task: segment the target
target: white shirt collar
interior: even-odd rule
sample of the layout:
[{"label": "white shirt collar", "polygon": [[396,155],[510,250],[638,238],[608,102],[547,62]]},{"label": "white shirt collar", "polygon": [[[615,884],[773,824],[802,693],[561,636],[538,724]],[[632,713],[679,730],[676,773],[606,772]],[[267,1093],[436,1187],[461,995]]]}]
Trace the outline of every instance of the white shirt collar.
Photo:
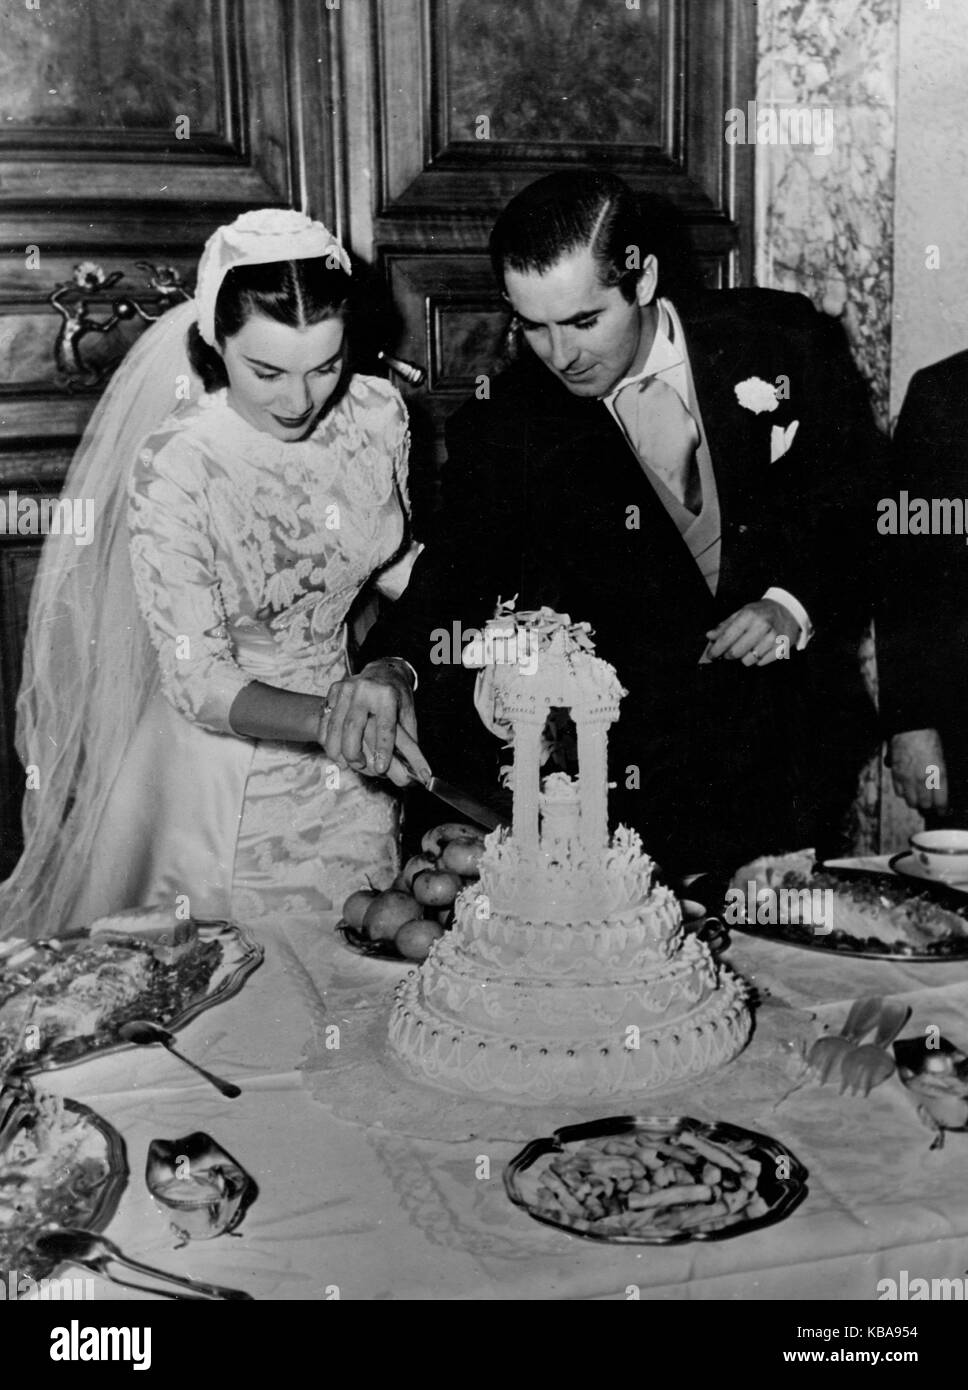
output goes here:
[{"label": "white shirt collar", "polygon": [[632,383],[684,365],[683,334],[681,325],[670,301],[661,298],[657,301],[658,319],[655,335],[645,363],[640,369],[623,378],[605,397],[606,402],[611,404],[622,389]]}]

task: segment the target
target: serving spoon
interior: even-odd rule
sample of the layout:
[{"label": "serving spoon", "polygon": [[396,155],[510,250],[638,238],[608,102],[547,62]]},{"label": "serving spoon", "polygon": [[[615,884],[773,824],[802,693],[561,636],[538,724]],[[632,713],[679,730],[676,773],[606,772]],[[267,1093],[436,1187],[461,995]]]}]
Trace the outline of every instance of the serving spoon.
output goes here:
[{"label": "serving spoon", "polygon": [[124,1041],[139,1045],[147,1045],[159,1043],[174,1055],[206,1079],[228,1098],[236,1098],[241,1095],[241,1088],[218,1077],[184,1055],[175,1048],[173,1034],[159,1025],[150,1020],[133,1020],[121,1026],[117,1035]]},{"label": "serving spoon", "polygon": [[[200,1281],[166,1272],[130,1259],[111,1241],[105,1237],[75,1228],[62,1228],[43,1232],[34,1240],[34,1248],[41,1256],[61,1262],[67,1262],[88,1268],[119,1285],[178,1299],[231,1301],[252,1300],[252,1296],[246,1292]],[[143,1275],[187,1291],[179,1292],[163,1288],[153,1289],[121,1279],[109,1269],[110,1264],[118,1264]]]}]

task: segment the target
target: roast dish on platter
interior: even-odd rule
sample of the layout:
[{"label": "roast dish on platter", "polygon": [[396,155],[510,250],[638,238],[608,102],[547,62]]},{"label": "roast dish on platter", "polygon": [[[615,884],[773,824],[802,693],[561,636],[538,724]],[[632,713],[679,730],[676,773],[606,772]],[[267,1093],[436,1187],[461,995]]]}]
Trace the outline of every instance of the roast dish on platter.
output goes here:
[{"label": "roast dish on platter", "polygon": [[690,1117],[618,1117],[558,1129],[552,1136],[531,1141],[508,1165],[503,1176],[509,1197],[538,1221],[593,1240],[621,1243],[667,1244],[724,1239],[772,1225],[791,1213],[806,1195],[807,1169],[782,1145],[769,1137],[725,1123],[706,1124]]},{"label": "roast dish on platter", "polygon": [[204,1010],[234,995],[263,960],[264,952],[231,923],[175,921],[169,909],[148,909],[104,919],[78,935],[33,942],[7,941],[0,943],[0,1068],[13,1066],[25,1073],[71,1065],[92,1055],[126,1046],[119,1036],[121,1026],[135,1019],[150,1019],[175,1031]]},{"label": "roast dish on platter", "polygon": [[35,1247],[36,1238],[48,1229],[68,1227],[91,1232],[103,1231],[114,1216],[129,1177],[124,1144],[119,1134],[103,1119],[78,1102],[36,1092],[29,1080],[18,1076],[0,1088],[0,1281],[49,1278],[55,1273],[57,1261],[41,1255]]},{"label": "roast dish on platter", "polygon": [[811,851],[759,859],[737,871],[727,892],[724,913],[726,923],[748,933],[773,938],[804,948],[855,956],[926,962],[968,958],[968,896],[944,884],[816,862]]}]

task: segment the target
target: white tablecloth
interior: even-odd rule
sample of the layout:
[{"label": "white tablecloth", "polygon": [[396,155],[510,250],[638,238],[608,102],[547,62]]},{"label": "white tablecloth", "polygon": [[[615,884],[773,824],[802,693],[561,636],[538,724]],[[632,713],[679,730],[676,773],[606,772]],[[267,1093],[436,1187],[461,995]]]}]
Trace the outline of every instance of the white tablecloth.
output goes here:
[{"label": "white tablecloth", "polygon": [[[92,1060],[42,1078],[49,1089],[87,1103],[115,1126],[126,1140],[132,1179],[108,1234],[130,1255],[171,1270],[247,1290],[259,1299],[776,1299],[875,1299],[880,1278],[963,1276],[968,1225],[968,1185],[964,1177],[968,1135],[950,1135],[943,1151],[929,1151],[930,1138],[896,1078],[864,1100],[845,1099],[828,1087],[807,1086],[776,1108],[780,1083],[764,1092],[762,1058],[758,1070],[746,1054],[705,1083],[641,1104],[641,1111],[723,1119],[771,1134],[788,1145],[809,1170],[809,1195],[796,1212],[777,1227],[724,1242],[664,1248],[600,1246],[539,1225],[509,1203],[502,1185],[502,1166],[534,1132],[524,1112],[518,1131],[456,1143],[407,1138],[341,1120],[315,1098],[297,1067],[305,1046],[318,1032],[331,970],[347,956],[328,923],[317,929],[277,922],[263,932],[267,960],[235,999],[201,1016],[178,1036],[187,1054],[243,1086],[242,1098],[228,1101],[158,1047]],[[947,964],[914,967],[829,956],[736,935],[728,958],[767,999],[761,1018],[771,1037],[802,1034],[805,1008],[839,1024],[851,999],[872,992],[907,998],[916,1009],[908,1032],[936,1023],[951,1039],[968,1044],[968,966]],[[198,1129],[209,1132],[253,1174],[261,1189],[238,1234],[174,1249],[174,1238],[143,1184],[146,1149],[151,1138],[178,1138]],[[93,1277],[95,1298],[141,1298]],[[361,970],[373,966],[374,991],[383,991],[395,968],[362,961]],[[777,1048],[775,1084],[793,1076],[793,1058]]]}]

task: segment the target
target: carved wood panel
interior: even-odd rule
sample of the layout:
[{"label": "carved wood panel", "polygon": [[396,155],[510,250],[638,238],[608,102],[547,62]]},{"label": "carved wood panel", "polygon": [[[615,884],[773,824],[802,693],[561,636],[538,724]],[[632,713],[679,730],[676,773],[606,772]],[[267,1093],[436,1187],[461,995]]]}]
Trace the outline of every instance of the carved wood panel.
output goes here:
[{"label": "carved wood panel", "polygon": [[[101,388],[60,370],[53,354],[61,321],[47,296],[86,260],[124,276],[107,295],[93,294],[89,311],[103,320],[116,294],[143,297],[149,278],[141,263],[172,266],[190,287],[201,246],[214,227],[249,207],[292,205],[335,223],[341,215],[336,137],[333,52],[338,10],[313,0],[0,0],[0,488],[55,495]],[[0,855],[15,855],[22,773],[12,754],[13,716],[27,603],[40,542],[0,533]],[[84,361],[108,373],[142,328],[140,321],[123,321],[109,333],[84,338]]]},{"label": "carved wood panel", "polygon": [[643,0],[635,8],[589,0],[537,0],[525,6],[498,4],[496,0],[371,0],[346,9],[339,53],[347,112],[347,204],[357,250],[369,251],[384,267],[403,322],[397,351],[428,369],[428,383],[409,398],[439,423],[469,389],[502,337],[501,306],[486,260],[487,237],[497,213],[511,196],[546,171],[576,163],[606,164],[640,189],[662,194],[682,211],[705,279],[713,285],[743,283],[751,274],[752,196],[750,147],[725,144],[724,112],[754,94],[755,6],[748,0]]}]

